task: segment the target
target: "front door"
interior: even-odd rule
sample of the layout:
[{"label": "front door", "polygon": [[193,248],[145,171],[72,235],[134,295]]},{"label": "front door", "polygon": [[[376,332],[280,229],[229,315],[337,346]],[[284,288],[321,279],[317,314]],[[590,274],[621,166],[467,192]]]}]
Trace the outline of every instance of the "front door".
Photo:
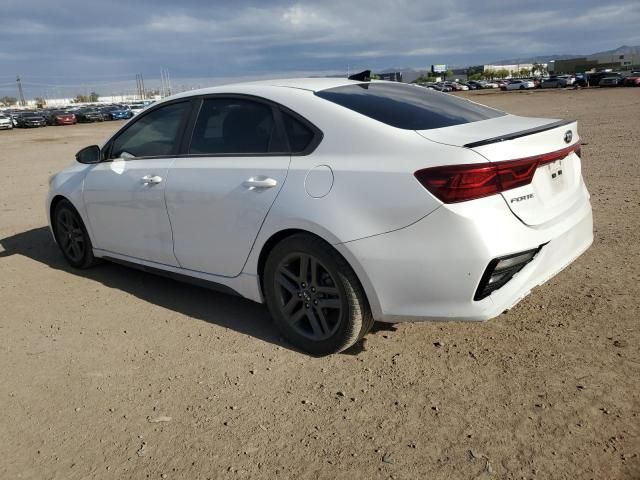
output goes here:
[{"label": "front door", "polygon": [[164,198],[170,167],[174,161],[182,131],[190,108],[189,102],[179,102],[165,105],[144,114],[113,139],[106,148],[107,158],[92,168],[85,178],[83,193],[86,210],[96,248],[126,256],[173,266],[178,265],[173,252],[172,232]]}]

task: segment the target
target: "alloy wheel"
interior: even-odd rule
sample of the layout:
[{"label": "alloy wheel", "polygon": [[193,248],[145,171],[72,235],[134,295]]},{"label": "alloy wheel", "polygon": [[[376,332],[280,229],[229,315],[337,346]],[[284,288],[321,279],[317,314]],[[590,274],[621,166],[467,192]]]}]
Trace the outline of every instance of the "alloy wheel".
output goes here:
[{"label": "alloy wheel", "polygon": [[338,329],[343,313],[343,301],[337,282],[327,268],[314,256],[304,253],[292,253],[284,258],[279,264],[276,271],[275,282],[276,291],[278,296],[278,307],[287,323],[299,334],[311,340],[318,341],[330,338]]},{"label": "alloy wheel", "polygon": [[77,263],[81,262],[85,256],[86,244],[82,228],[79,221],[71,210],[64,208],[59,211],[57,218],[56,227],[58,240],[62,249],[71,261]]}]

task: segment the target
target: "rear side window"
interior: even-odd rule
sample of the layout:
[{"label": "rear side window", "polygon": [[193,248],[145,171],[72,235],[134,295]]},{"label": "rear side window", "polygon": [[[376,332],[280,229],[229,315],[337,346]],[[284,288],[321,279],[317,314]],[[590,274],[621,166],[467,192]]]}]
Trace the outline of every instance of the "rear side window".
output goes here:
[{"label": "rear side window", "polygon": [[420,87],[396,83],[374,83],[369,83],[343,86],[316,92],[317,96],[394,127],[409,130],[425,130],[469,123],[505,115],[505,113],[444,93]]},{"label": "rear side window", "polygon": [[175,154],[180,126],[189,106],[189,102],[182,102],[163,106],[143,116],[129,127],[113,141],[110,158],[127,157],[144,157],[165,156]]},{"label": "rear side window", "polygon": [[[276,136],[276,127],[271,107],[265,104],[244,99],[232,98],[212,98],[204,100],[193,131],[189,154],[263,154],[275,151],[283,151],[282,142],[271,142]],[[277,147],[271,143],[278,143]]]},{"label": "rear side window", "polygon": [[288,138],[291,153],[300,153],[306,150],[314,139],[314,132],[302,122],[291,115],[283,111],[282,114],[283,121]]}]

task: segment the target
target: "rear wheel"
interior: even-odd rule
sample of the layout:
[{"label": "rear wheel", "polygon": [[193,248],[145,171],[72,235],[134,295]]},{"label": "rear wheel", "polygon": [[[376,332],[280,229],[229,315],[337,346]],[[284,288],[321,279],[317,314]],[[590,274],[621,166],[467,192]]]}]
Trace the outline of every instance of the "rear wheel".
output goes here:
[{"label": "rear wheel", "polygon": [[267,305],[276,324],[284,336],[298,348],[315,355],[323,355],[340,352],[350,347],[365,335],[374,323],[363,289],[354,272],[344,259],[329,245],[320,239],[309,234],[300,234],[286,238],[273,249],[266,262],[263,279],[263,284]]},{"label": "rear wheel", "polygon": [[93,266],[97,261],[94,256],[91,241],[80,216],[71,203],[67,200],[61,200],[56,206],[52,220],[53,229],[56,240],[66,260],[72,267],[83,269]]}]

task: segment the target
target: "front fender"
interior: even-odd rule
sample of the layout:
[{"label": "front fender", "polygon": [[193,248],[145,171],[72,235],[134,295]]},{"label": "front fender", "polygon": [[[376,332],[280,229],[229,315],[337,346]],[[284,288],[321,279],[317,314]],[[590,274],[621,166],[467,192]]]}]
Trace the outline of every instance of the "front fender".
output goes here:
[{"label": "front fender", "polygon": [[86,214],[82,195],[83,189],[84,179],[87,173],[92,167],[91,165],[78,164],[74,164],[51,177],[49,190],[45,204],[47,221],[53,236],[53,230],[51,214],[53,201],[61,197],[71,202],[80,215],[91,240],[95,244],[94,240]]}]

